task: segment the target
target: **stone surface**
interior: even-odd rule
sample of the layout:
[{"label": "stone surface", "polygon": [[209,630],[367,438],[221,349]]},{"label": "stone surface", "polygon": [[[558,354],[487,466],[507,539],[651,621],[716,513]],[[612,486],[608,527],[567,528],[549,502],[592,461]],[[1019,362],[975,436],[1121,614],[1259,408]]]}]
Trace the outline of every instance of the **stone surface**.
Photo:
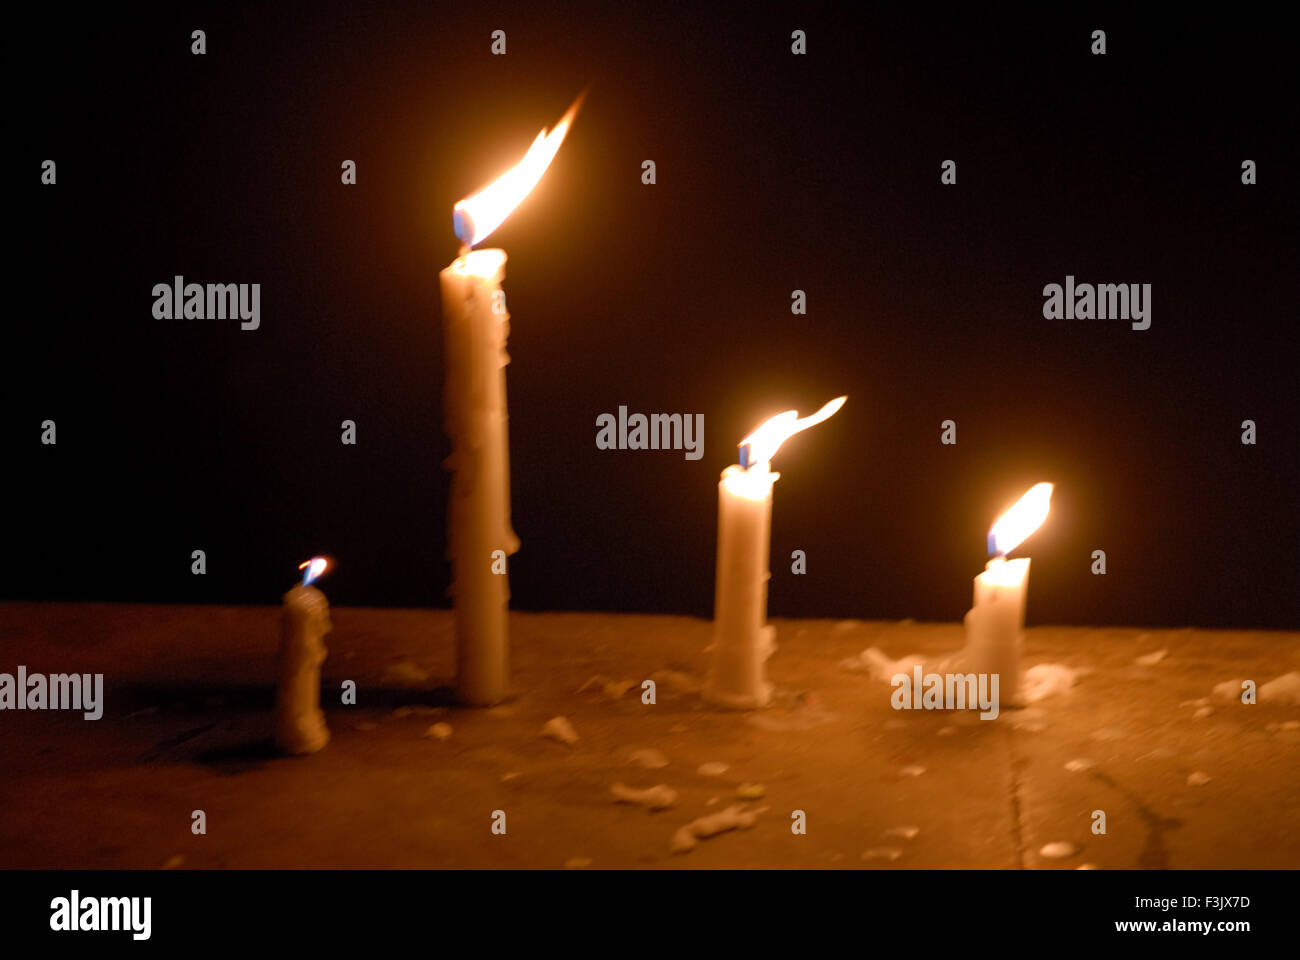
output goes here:
[{"label": "stone surface", "polygon": [[[1059,662],[1079,672],[1071,690],[1035,703],[1035,730],[1017,729],[1010,709],[993,721],[941,712],[891,710],[888,685],[840,666],[873,645],[892,655],[942,653],[962,644],[960,625],[776,620],[778,648],[767,669],[777,688],[772,707],[753,715],[713,710],[702,703],[697,686],[708,665],[709,622],[685,617],[512,613],[513,697],[492,711],[454,705],[451,618],[449,612],[333,608],[321,702],[334,739],[311,757],[280,757],[270,747],[279,608],[0,604],[0,671],[105,673],[105,717],[93,722],[71,712],[5,711],[0,718],[0,864],[18,867],[555,867],[592,862],[603,868],[820,867],[894,869],[925,867],[1080,868],[1300,867],[1300,708],[1290,704],[1224,705],[1193,723],[1191,706],[1224,680],[1253,677],[1260,685],[1300,667],[1300,633],[1041,627],[1028,630],[1026,666]],[[766,811],[751,828],[717,835],[684,856],[672,856],[667,841],[683,823],[717,810],[708,799],[762,783]],[[659,677],[657,704],[574,692],[592,675],[635,680]],[[638,790],[664,783],[678,793],[675,807],[659,812],[609,801],[616,781]],[[900,823],[918,828],[898,857],[858,858]],[[583,737],[571,747],[536,735],[557,714],[568,717]],[[632,750],[659,750],[672,763],[650,772],[628,763]],[[422,737],[434,711],[456,734],[439,746]],[[1048,860],[1039,850],[1058,841],[1079,848],[1073,856]],[[1168,653],[1153,667],[1134,666],[1137,655],[1163,647]],[[1092,810],[1106,811],[1107,836],[1091,834]],[[191,811],[205,811],[208,834],[191,835]],[[357,705],[339,703],[344,680],[357,682]],[[507,835],[491,834],[492,811],[507,812]],[[794,809],[807,813],[807,836],[789,830]],[[729,765],[720,776],[697,772],[711,761]],[[1212,778],[1198,788],[1186,785],[1195,771]],[[1070,771],[1066,762],[1083,756],[1093,765]]]}]

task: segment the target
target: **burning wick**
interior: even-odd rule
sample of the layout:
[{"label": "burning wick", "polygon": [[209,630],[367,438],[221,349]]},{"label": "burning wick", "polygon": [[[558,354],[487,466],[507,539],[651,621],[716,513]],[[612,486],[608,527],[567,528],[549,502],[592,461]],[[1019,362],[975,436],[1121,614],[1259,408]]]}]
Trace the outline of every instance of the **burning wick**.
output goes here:
[{"label": "burning wick", "polygon": [[498,227],[534,188],[551,163],[574,120],[585,95],[585,90],[550,131],[543,130],[537,136],[523,158],[511,169],[477,193],[456,203],[453,210],[453,229],[464,248],[476,246]]},{"label": "burning wick", "polygon": [[1004,514],[998,519],[989,531],[987,543],[988,554],[995,560],[1002,560],[1043,523],[1048,514],[1053,487],[1053,483],[1041,482],[1031,488]]},{"label": "burning wick", "polygon": [[328,567],[328,562],[325,558],[317,556],[299,565],[299,569],[304,571],[302,582],[302,586],[308,586],[322,575]]},{"label": "burning wick", "polygon": [[781,445],[790,437],[824,421],[837,412],[848,398],[841,396],[827,403],[815,413],[802,419],[798,417],[797,411],[791,410],[773,417],[740,442],[738,449],[739,466],[747,471],[760,464],[764,465],[764,470]]}]

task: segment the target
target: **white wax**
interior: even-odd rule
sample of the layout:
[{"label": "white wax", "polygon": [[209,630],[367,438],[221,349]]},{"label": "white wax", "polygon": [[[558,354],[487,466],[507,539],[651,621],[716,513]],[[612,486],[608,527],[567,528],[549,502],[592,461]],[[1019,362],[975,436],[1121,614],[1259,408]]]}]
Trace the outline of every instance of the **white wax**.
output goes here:
[{"label": "white wax", "polygon": [[986,570],[974,579],[974,606],[966,615],[964,621],[967,643],[961,658],[962,670],[999,676],[999,701],[1002,706],[1018,706],[1022,704],[1021,694],[1023,634],[1028,577],[1030,562],[1028,558],[1009,560],[995,558],[986,565]]},{"label": "white wax", "polygon": [[306,754],[316,752],[326,745],[330,737],[320,705],[320,668],[328,653],[322,639],[331,629],[328,600],[316,587],[298,585],[283,596],[281,641],[274,738],[281,749],[288,754]]},{"label": "white wax", "polygon": [[767,705],[773,686],[765,680],[764,663],[775,649],[774,628],[766,623],[773,482],[780,476],[761,465],[749,470],[734,465],[724,470],[719,486],[719,509],[712,666],[703,692],[708,700],[730,708],[751,709]]},{"label": "white wax", "polygon": [[495,313],[506,257],[504,251],[491,249],[468,252],[439,274],[444,317],[446,378],[444,398],[445,429],[452,442],[452,452],[445,465],[453,474],[449,506],[448,554],[451,559],[457,665],[457,687],[460,700],[468,705],[489,706],[504,700],[509,687],[508,582],[506,573],[493,573],[493,552],[499,550],[509,557],[520,545],[510,523],[509,463],[505,377],[508,316],[501,300]]}]

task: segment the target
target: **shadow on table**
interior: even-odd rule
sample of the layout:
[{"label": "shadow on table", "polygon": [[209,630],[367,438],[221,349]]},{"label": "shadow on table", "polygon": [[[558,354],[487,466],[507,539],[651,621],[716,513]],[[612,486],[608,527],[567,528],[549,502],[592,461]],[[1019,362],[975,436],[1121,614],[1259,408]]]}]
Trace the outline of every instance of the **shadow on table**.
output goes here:
[{"label": "shadow on table", "polygon": [[[114,688],[114,698],[123,711],[123,719],[150,715],[184,720],[185,728],[161,739],[137,758],[140,763],[167,762],[195,762],[224,775],[236,775],[286,757],[276,747],[270,734],[275,704],[275,687],[263,684],[228,684],[188,681],[174,684],[128,683]],[[329,702],[339,694],[334,681],[326,679],[321,694],[327,721],[341,722],[341,714],[352,709],[362,713],[410,708],[455,707],[458,703],[454,686],[444,684],[427,689],[387,686],[361,687],[356,708]],[[250,725],[257,727],[257,735],[230,742],[229,735],[248,734]]]}]

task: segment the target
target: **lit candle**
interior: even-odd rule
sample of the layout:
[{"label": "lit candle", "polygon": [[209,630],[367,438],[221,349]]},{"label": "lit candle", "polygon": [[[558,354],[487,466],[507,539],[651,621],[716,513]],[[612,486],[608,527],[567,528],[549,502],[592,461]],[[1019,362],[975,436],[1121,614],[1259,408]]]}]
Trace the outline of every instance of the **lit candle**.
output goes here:
[{"label": "lit candle", "polygon": [[1045,482],[1035,485],[993,525],[989,533],[988,546],[991,559],[983,572],[974,579],[974,605],[964,618],[966,645],[961,660],[964,670],[999,677],[999,701],[1002,706],[1021,706],[1021,661],[1028,575],[1031,561],[1027,558],[1008,560],[1005,556],[1037,529],[1047,517],[1053,485]]},{"label": "lit candle", "polygon": [[453,444],[446,467],[453,472],[449,506],[448,553],[451,560],[459,699],[468,705],[491,706],[509,693],[508,587],[504,558],[517,552],[520,543],[511,526],[505,369],[507,362],[508,317],[501,288],[507,254],[500,249],[469,250],[486,238],[531,191],[552,161],[576,114],[576,102],[550,132],[541,132],[521,161],[489,186],[454,205],[454,230],[464,245],[458,258],[440,274],[445,336],[445,429]]},{"label": "lit candle", "polygon": [[766,622],[773,484],[780,475],[770,471],[770,461],[786,438],[831,417],[847,399],[839,396],[811,416],[799,419],[796,411],[787,411],[769,420],[740,442],[740,463],[723,471],[718,487],[719,509],[712,666],[705,688],[706,699],[724,706],[739,709],[760,708],[769,702],[772,686],[765,678],[764,663],[775,649],[775,629]]},{"label": "lit candle", "polygon": [[325,572],[329,562],[324,558],[316,557],[299,566],[304,571],[302,581],[283,596],[281,641],[274,738],[281,749],[288,754],[306,754],[318,751],[327,744],[330,736],[320,705],[320,669],[328,653],[322,639],[331,629],[328,601],[323,593],[310,584]]}]

